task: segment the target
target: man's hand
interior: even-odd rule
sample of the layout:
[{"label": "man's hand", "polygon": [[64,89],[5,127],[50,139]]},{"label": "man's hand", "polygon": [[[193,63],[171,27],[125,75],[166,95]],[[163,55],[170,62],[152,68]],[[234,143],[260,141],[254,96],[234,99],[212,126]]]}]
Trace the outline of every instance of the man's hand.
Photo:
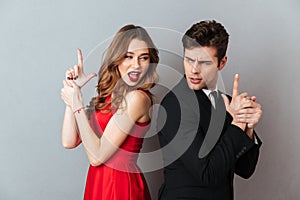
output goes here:
[{"label": "man's hand", "polygon": [[237,112],[235,116],[237,122],[245,123],[247,124],[247,128],[249,128],[253,129],[258,123],[262,115],[262,112],[261,105],[255,102],[256,98],[254,95],[252,98],[251,96],[251,101],[243,106],[245,106],[245,107]]},{"label": "man's hand", "polygon": [[253,96],[249,98],[247,93],[245,93],[239,94],[238,86],[239,84],[239,78],[238,74],[236,74],[234,80],[232,98],[231,102],[230,103],[226,95],[222,95],[224,100],[227,112],[229,112],[233,118],[233,124],[238,126],[244,130],[247,128],[248,129],[252,129],[256,126],[260,119],[262,115],[261,105],[255,102],[257,97]]}]

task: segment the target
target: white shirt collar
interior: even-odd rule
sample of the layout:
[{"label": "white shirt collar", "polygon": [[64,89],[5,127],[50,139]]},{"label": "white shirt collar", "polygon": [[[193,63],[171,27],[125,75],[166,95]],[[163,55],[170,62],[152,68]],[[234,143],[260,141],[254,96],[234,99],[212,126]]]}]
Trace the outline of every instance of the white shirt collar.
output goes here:
[{"label": "white shirt collar", "polygon": [[202,89],[203,93],[204,92],[208,97],[209,95],[212,91],[216,91],[218,95],[218,89],[216,86],[215,90]]}]

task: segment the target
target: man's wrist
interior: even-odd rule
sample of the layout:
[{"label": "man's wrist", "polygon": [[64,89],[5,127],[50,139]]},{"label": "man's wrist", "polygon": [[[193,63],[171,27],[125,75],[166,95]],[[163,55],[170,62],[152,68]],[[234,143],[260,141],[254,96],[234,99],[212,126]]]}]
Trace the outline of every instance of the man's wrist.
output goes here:
[{"label": "man's wrist", "polygon": [[236,126],[240,128],[241,128],[244,132],[246,128],[246,124],[245,123],[241,123],[233,121],[232,122],[231,124]]}]

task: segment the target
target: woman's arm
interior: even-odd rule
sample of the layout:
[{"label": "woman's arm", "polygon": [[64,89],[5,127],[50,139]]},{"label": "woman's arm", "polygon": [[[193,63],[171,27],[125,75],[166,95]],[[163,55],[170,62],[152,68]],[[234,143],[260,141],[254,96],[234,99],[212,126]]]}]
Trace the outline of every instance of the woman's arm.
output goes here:
[{"label": "woman's arm", "polygon": [[[78,146],[81,142],[80,136],[79,136],[78,132],[78,128],[74,115],[73,111],[70,104],[69,105],[67,104],[66,106],[63,124],[62,129],[62,143],[65,148],[74,148]],[[78,64],[73,66],[74,67],[67,70],[66,75],[66,80],[63,81],[64,87],[72,85],[71,80],[76,80],[76,84],[81,88],[82,87],[90,80],[97,75],[93,73],[86,75],[83,70],[83,60],[82,53],[80,49],[78,49],[77,52]]]},{"label": "woman's arm", "polygon": [[64,147],[69,149],[77,147],[81,142],[81,140],[78,133],[78,129],[77,124],[75,119],[74,114],[70,106],[66,105],[62,129],[62,143]]},{"label": "woman's arm", "polygon": [[85,112],[82,111],[82,103],[80,90],[78,86],[73,82],[73,89],[65,85],[64,90],[65,101],[72,103],[72,109],[76,112],[74,113],[77,124],[80,136],[89,160],[92,166],[96,166],[100,165],[109,159],[117,150],[122,144],[127,137],[135,123],[138,121],[140,122],[149,120],[148,112],[151,105],[151,102],[148,96],[142,92],[137,91],[133,91],[128,94],[125,98],[126,104],[126,110],[118,110],[112,117],[108,123],[104,131],[103,135],[99,138],[95,133],[91,127]]}]

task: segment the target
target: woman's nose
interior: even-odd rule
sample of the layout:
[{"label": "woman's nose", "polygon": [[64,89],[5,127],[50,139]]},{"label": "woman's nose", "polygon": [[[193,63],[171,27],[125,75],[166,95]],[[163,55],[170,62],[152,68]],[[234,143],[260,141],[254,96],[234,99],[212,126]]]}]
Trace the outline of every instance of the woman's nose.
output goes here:
[{"label": "woman's nose", "polygon": [[140,66],[139,59],[137,58],[133,58],[133,63],[132,63],[134,68],[139,68]]}]

